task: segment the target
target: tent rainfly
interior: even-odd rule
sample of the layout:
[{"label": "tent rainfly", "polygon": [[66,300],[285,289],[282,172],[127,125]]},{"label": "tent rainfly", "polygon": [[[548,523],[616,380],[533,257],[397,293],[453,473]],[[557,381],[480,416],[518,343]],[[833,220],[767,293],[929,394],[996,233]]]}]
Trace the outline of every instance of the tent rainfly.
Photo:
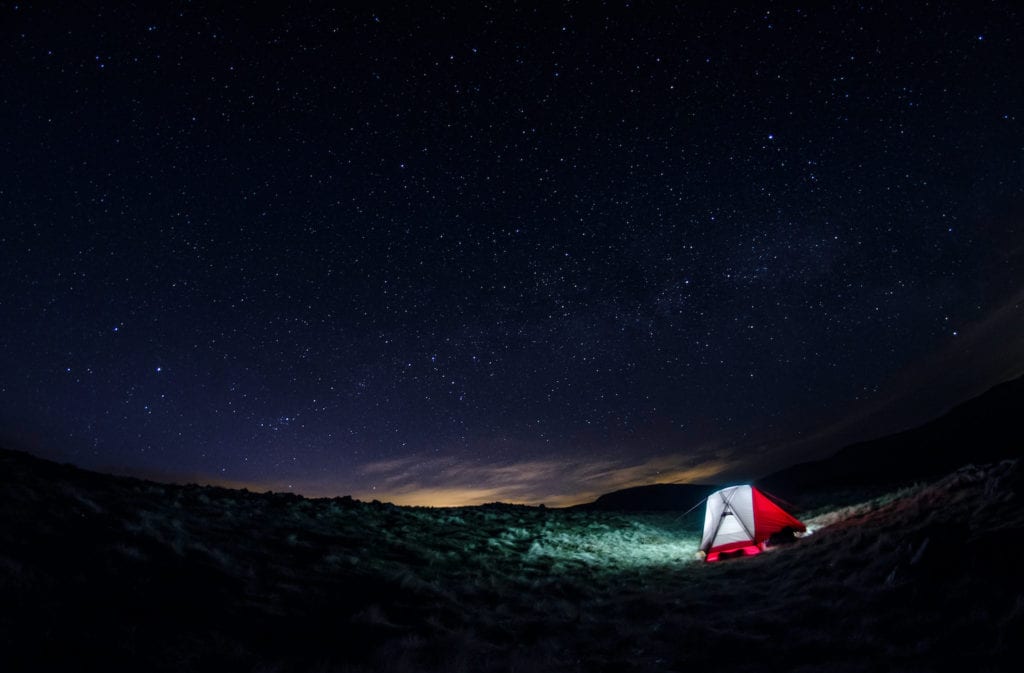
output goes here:
[{"label": "tent rainfly", "polygon": [[806,526],[773,502],[763,493],[749,484],[721,489],[707,497],[705,521],[700,549],[704,553],[706,561],[717,561],[722,554],[753,555],[762,552],[769,538],[788,529],[793,532],[806,532]]}]

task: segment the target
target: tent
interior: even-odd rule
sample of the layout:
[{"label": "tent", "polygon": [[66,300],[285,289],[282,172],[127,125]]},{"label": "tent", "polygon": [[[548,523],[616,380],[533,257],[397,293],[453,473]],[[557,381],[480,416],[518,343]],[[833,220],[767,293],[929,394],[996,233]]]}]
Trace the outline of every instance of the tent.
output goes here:
[{"label": "tent", "polygon": [[749,485],[743,485],[725,488],[711,494],[707,499],[705,520],[700,550],[705,553],[705,561],[717,561],[722,553],[741,555],[753,555],[763,551],[766,543],[773,535],[787,531],[806,532],[806,526],[773,502],[761,491]]}]

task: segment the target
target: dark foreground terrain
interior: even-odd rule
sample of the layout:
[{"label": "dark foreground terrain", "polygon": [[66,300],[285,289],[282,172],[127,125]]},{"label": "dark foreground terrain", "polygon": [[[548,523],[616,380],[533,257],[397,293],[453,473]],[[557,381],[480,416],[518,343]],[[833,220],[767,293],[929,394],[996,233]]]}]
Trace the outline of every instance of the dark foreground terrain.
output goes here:
[{"label": "dark foreground terrain", "polygon": [[1015,460],[961,469],[943,478],[853,506],[827,507],[803,515],[814,533],[794,544],[753,558],[710,564],[695,562],[699,516],[549,510],[511,506],[428,509],[162,484],[94,474],[10,452],[0,452],[0,644],[5,670],[260,671],[822,671],[1017,670],[1024,620],[1022,469]]}]

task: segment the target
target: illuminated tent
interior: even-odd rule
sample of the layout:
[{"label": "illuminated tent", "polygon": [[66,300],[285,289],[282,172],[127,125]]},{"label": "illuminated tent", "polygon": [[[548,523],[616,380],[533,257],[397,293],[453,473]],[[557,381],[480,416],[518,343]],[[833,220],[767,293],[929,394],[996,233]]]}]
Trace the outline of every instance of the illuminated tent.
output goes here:
[{"label": "illuminated tent", "polygon": [[756,488],[748,485],[728,487],[718,491],[707,497],[705,520],[700,550],[705,553],[706,561],[715,561],[724,553],[742,555],[754,555],[764,550],[766,541],[777,533],[806,531],[805,525],[782,509]]}]

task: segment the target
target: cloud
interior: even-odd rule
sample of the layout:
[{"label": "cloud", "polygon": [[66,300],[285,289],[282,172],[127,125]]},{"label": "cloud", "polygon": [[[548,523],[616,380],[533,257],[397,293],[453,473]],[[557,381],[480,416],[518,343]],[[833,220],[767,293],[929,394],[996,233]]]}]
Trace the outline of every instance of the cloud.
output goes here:
[{"label": "cloud", "polygon": [[713,480],[735,464],[731,460],[716,458],[695,463],[692,459],[681,455],[659,456],[637,460],[604,457],[594,458],[539,459],[489,464],[474,461],[421,455],[366,464],[358,470],[365,482],[373,485],[371,490],[352,493],[360,499],[380,499],[403,505],[449,506],[474,505],[498,501],[516,503],[564,506],[591,501],[599,495],[622,488],[653,483],[699,483]]}]

